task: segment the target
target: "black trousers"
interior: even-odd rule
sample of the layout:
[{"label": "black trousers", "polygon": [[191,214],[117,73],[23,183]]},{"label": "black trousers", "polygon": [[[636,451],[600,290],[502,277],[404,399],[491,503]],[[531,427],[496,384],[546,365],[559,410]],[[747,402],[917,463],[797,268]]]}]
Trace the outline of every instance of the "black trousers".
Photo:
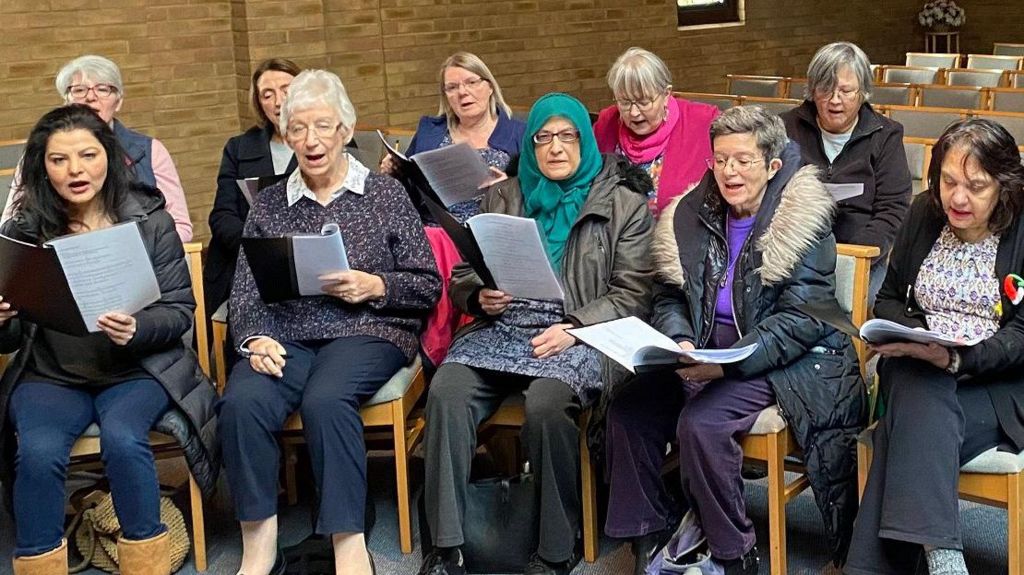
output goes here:
[{"label": "black trousers", "polygon": [[922,545],[944,548],[962,549],[962,542],[957,488],[961,466],[986,450],[1008,441],[999,426],[991,399],[983,382],[960,383],[948,373],[922,361],[909,358],[888,358],[880,365],[880,376],[888,395],[886,412],[873,434],[873,457],[865,493],[856,522],[845,572],[852,575],[913,573],[923,558]]},{"label": "black trousers", "polygon": [[463,525],[471,464],[476,448],[478,426],[495,412],[505,398],[513,392],[525,392],[526,420],[520,436],[540,490],[539,555],[553,563],[568,560],[574,548],[581,510],[578,482],[579,470],[579,420],[581,405],[574,391],[563,381],[547,378],[535,378],[473,368],[461,364],[449,363],[441,366],[432,380],[427,402],[425,436],[425,508],[434,545],[446,548],[464,544],[464,529],[475,527]]}]

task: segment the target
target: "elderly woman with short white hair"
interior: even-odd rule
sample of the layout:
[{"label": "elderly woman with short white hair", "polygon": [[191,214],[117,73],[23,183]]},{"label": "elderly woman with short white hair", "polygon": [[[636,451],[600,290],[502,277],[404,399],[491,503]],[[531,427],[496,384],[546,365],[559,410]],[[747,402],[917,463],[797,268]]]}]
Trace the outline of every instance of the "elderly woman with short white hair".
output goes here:
[{"label": "elderly woman with short white hair", "polygon": [[[167,148],[157,139],[129,129],[114,117],[123,105],[125,94],[121,73],[117,65],[109,59],[95,55],[85,55],[71,61],[60,70],[56,77],[55,84],[57,91],[66,104],[83,104],[94,110],[112,128],[119,143],[126,153],[126,161],[131,166],[137,181],[160,191],[166,200],[165,210],[172,216],[179,236],[183,242],[191,241],[193,231],[185,196],[179,176]],[[2,220],[6,220],[14,215],[14,201],[21,193],[20,161],[19,167],[12,182]]]},{"label": "elderly woman with short white hair", "polygon": [[672,96],[672,76],[667,66],[657,55],[638,47],[631,47],[618,57],[607,74],[608,85],[614,96],[614,103],[600,112],[593,128],[601,153],[619,153],[632,163],[646,170],[654,185],[648,194],[650,208],[656,217],[675,198],[694,186],[703,177],[711,151],[708,135],[711,123],[719,113],[717,107]]},{"label": "elderly woman with short white hair", "polygon": [[366,575],[375,571],[363,537],[366,488],[365,451],[359,407],[415,356],[419,326],[440,295],[440,279],[418,216],[402,186],[391,177],[372,173],[344,150],[356,123],[355,111],[338,76],[322,70],[306,70],[294,78],[280,115],[281,132],[297,158],[298,169],[287,179],[263,190],[251,208],[242,237],[271,237],[318,232],[325,223],[337,223],[344,239],[351,270],[321,275],[323,294],[268,305],[260,299],[248,261],[259,254],[240,252],[230,300],[231,329],[242,358],[235,366],[218,407],[225,466],[243,536],[242,574],[257,575],[284,573],[283,555],[275,553],[277,538],[277,480],[280,457],[276,437],[290,413],[300,411],[319,499],[315,532],[332,537],[337,573]]}]

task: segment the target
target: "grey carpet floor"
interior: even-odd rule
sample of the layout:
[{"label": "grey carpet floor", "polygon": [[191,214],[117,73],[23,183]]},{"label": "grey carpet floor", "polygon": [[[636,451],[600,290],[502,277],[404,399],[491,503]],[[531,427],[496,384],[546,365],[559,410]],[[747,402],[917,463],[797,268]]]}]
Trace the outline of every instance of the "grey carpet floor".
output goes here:
[{"label": "grey carpet floor", "polygon": [[[371,534],[369,545],[381,575],[415,575],[421,559],[418,534],[413,554],[403,555],[399,548],[392,459],[373,455],[369,464],[370,490],[376,509],[377,522]],[[967,565],[972,575],[1000,575],[1006,573],[1006,515],[1004,510],[962,502],[961,515],[966,547]],[[824,544],[824,529],[812,497],[808,490],[787,506],[787,525],[789,573],[805,575],[832,575],[840,573],[828,560]],[[221,488],[213,499],[206,502],[205,511],[209,565],[208,575],[234,575],[240,560],[241,547],[239,534],[226,488]],[[600,559],[594,564],[581,563],[573,575],[618,575],[631,573],[632,556],[627,543],[602,536]],[[762,561],[761,574],[768,574],[767,537],[767,491],[763,481],[746,482],[746,496],[749,514],[756,526]],[[285,546],[299,542],[310,533],[309,498],[302,498],[297,506],[282,505],[280,510],[281,542]],[[9,515],[0,514],[0,574],[12,573],[9,559],[13,546],[13,525]],[[189,575],[196,573],[190,557],[178,573]],[[175,500],[187,515],[188,503],[187,494],[180,494]],[[91,570],[83,573],[99,575],[101,571]],[[423,467],[413,462],[414,473]]]}]

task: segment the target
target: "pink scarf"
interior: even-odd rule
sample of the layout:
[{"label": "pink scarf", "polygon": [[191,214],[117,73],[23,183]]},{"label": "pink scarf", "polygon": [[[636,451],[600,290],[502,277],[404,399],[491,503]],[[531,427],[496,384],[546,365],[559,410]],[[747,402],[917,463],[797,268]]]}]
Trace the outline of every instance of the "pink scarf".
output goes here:
[{"label": "pink scarf", "polygon": [[645,164],[651,162],[664,153],[672,133],[680,119],[680,111],[678,101],[674,98],[667,98],[667,114],[664,122],[653,132],[643,136],[639,136],[634,133],[622,122],[618,122],[618,144],[624,156],[628,158],[633,164]]}]

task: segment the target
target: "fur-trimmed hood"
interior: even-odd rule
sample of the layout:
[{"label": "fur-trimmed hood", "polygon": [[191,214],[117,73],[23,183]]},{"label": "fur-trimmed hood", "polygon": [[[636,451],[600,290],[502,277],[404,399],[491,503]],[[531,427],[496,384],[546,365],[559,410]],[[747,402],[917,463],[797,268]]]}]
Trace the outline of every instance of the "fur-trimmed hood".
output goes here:
[{"label": "fur-trimmed hood", "polygon": [[[798,168],[784,184],[777,201],[773,201],[771,181],[761,207],[761,216],[770,218],[766,229],[759,223],[754,230],[765,229],[754,245],[762,255],[759,272],[763,286],[777,283],[787,278],[799,262],[831,227],[835,202],[818,177],[818,168],[809,165]],[[686,280],[679,258],[680,254],[675,227],[675,218],[678,210],[693,206],[700,211],[704,221],[721,219],[714,215],[725,208],[713,177],[709,174],[703,180],[671,203],[663,212],[657,224],[652,247],[657,279],[665,284],[682,287]],[[704,196],[703,202],[690,197],[690,193]],[[784,176],[784,171],[780,171],[775,177]],[[680,206],[688,198],[688,205]],[[772,213],[763,214],[766,209]]]}]

